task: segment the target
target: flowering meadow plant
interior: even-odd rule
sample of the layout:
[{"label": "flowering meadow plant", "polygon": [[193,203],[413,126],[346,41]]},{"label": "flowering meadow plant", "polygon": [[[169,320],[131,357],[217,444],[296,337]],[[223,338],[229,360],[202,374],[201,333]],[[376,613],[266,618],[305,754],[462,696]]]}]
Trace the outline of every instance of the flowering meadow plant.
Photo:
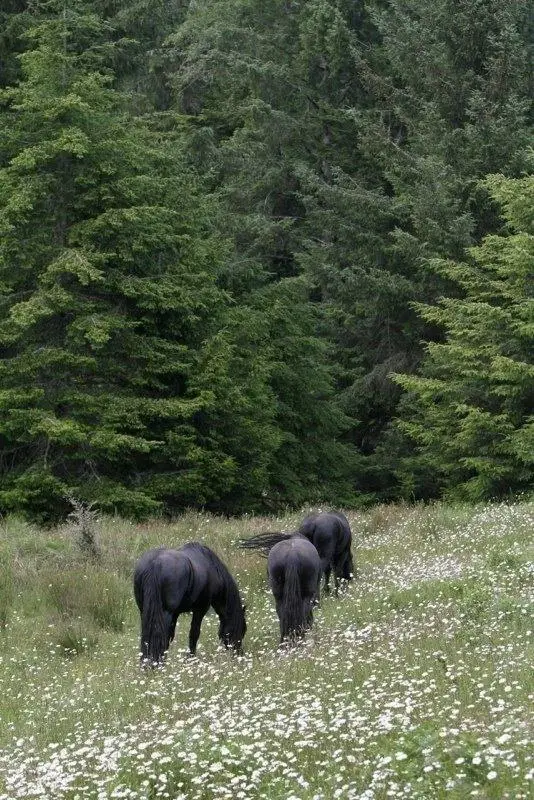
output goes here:
[{"label": "flowering meadow plant", "polygon": [[[106,800],[110,798],[193,800],[256,800],[344,800],[506,798],[517,800],[533,797],[534,759],[531,712],[534,704],[533,663],[534,506],[522,504],[481,507],[380,507],[364,513],[346,511],[354,534],[355,579],[340,597],[323,597],[310,636],[299,646],[278,649],[278,621],[266,580],[264,559],[234,548],[237,538],[273,528],[293,529],[305,512],[273,520],[258,517],[229,520],[191,512],[171,523],[136,525],[112,518],[99,522],[100,560],[94,564],[78,547],[67,529],[40,532],[15,519],[6,521],[1,529],[0,562],[12,588],[0,596],[6,598],[0,637],[0,799]],[[131,591],[131,569],[139,552],[156,545],[177,546],[189,540],[205,541],[227,561],[248,606],[245,654],[239,658],[218,647],[215,615],[206,617],[196,658],[186,658],[187,619],[182,620],[163,669],[141,670],[138,664],[138,617]],[[117,606],[124,619],[117,623]]]}]

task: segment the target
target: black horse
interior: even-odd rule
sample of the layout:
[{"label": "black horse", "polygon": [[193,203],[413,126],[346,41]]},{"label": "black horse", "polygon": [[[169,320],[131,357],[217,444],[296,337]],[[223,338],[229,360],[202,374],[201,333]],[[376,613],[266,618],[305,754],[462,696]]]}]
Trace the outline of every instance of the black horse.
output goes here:
[{"label": "black horse", "polygon": [[345,515],[340,512],[322,512],[310,515],[305,518],[296,532],[288,533],[263,533],[247,539],[240,539],[239,547],[246,549],[258,549],[266,552],[276,544],[282,541],[290,539],[298,535],[303,536],[311,542],[317,550],[321,561],[321,571],[324,576],[324,591],[328,594],[330,590],[329,584],[331,571],[334,571],[335,594],[338,595],[339,583],[341,579],[352,580],[354,570],[353,559],[351,550],[352,536],[349,523]]},{"label": "black horse", "polygon": [[325,593],[329,593],[330,589],[329,582],[332,568],[334,572],[335,595],[338,593],[340,579],[351,581],[353,577],[354,569],[351,547],[352,543],[352,536],[349,523],[345,515],[340,512],[323,512],[310,515],[304,519],[299,528],[299,533],[304,536],[315,545],[321,559],[321,568],[324,575],[324,587]]},{"label": "black horse", "polygon": [[186,544],[177,550],[160,548],[150,550],[143,554],[137,563],[134,575],[134,595],[141,617],[141,662],[153,665],[160,664],[174,637],[178,615],[192,611],[192,618],[189,636],[189,651],[194,656],[203,619],[211,605],[220,619],[219,638],[226,647],[231,647],[240,653],[246,629],[245,615],[238,588],[228,569],[213,551],[204,545],[195,542]]},{"label": "black horse", "polygon": [[313,605],[318,595],[321,572],[321,562],[316,549],[307,539],[301,536],[296,536],[278,543],[270,550],[268,557],[268,572],[269,582],[275,599],[276,609],[280,624],[281,643],[287,640],[293,641],[303,636],[306,630],[311,627],[313,620]]}]

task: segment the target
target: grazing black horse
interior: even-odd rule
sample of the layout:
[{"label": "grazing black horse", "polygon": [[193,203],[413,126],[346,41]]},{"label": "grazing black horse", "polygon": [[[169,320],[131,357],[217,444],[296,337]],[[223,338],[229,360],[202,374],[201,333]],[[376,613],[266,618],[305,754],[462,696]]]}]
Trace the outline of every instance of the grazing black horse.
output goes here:
[{"label": "grazing black horse", "polygon": [[268,572],[269,582],[275,599],[276,609],[280,624],[281,643],[287,639],[291,641],[303,636],[306,630],[311,627],[313,620],[313,605],[318,595],[321,572],[321,562],[315,546],[302,536],[295,536],[290,539],[279,542],[270,551],[268,557]]},{"label": "grazing black horse", "polygon": [[330,592],[329,582],[332,568],[334,572],[335,593],[337,597],[340,579],[352,580],[354,569],[351,549],[352,537],[350,526],[346,516],[340,512],[323,512],[310,515],[304,519],[299,528],[299,533],[304,536],[315,545],[321,559],[321,568],[324,575],[324,589],[326,594]]},{"label": "grazing black horse", "polygon": [[193,612],[189,636],[189,648],[191,655],[195,654],[203,618],[211,605],[220,619],[219,637],[225,646],[241,652],[246,626],[244,611],[237,585],[225,565],[211,549],[199,543],[187,543],[178,550],[160,548],[147,551],[140,558],[136,566],[134,576],[134,594],[141,616],[141,662],[155,665],[160,664],[174,637],[178,615],[187,612]]},{"label": "grazing black horse", "polygon": [[332,568],[334,572],[335,592],[337,596],[340,579],[352,580],[354,568],[351,549],[352,537],[350,526],[346,516],[340,512],[322,512],[310,515],[304,519],[297,531],[292,533],[263,533],[247,539],[240,539],[239,547],[246,549],[257,549],[267,551],[279,542],[291,539],[298,535],[303,536],[311,542],[317,550],[321,561],[321,570],[324,577],[324,592],[329,594],[330,588],[329,582]]}]

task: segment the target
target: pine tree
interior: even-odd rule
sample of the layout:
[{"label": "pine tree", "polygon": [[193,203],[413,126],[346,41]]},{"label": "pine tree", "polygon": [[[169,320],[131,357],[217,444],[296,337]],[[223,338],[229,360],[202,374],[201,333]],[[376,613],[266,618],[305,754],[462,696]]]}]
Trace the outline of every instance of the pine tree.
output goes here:
[{"label": "pine tree", "polygon": [[[394,357],[390,369],[416,372],[422,356],[421,340],[440,340],[440,328],[413,313],[409,301],[433,302],[441,295],[456,291],[446,275],[429,267],[432,258],[464,259],[466,250],[500,225],[495,205],[479,180],[491,170],[517,176],[526,165],[525,147],[530,138],[532,114],[532,51],[533,39],[532,16],[527,3],[513,1],[500,3],[466,0],[461,4],[440,0],[429,10],[427,4],[414,0],[407,4],[394,1],[385,5],[377,4],[373,16],[382,41],[366,61],[365,80],[374,99],[368,112],[360,113],[362,145],[369,157],[379,160],[397,211],[387,261],[394,274],[405,278],[404,291],[397,295],[388,318]],[[400,399],[399,414],[404,415],[403,400],[389,390],[391,401],[378,419],[375,449],[367,463],[367,475],[381,475],[380,492],[388,498],[397,496],[395,473],[401,460],[405,463],[411,446],[389,422]],[[422,466],[417,483],[424,496],[438,491],[431,478],[432,471]],[[377,397],[386,399],[391,382],[385,379]],[[374,417],[362,415],[365,428]],[[378,363],[379,376],[385,374]]]},{"label": "pine tree", "polygon": [[534,228],[532,218],[534,195],[534,176],[511,180],[497,174],[484,182],[494,199],[501,203],[508,226],[507,235],[488,235],[480,246],[472,249],[468,263],[434,260],[433,267],[462,289],[462,298],[443,297],[437,306],[420,305],[417,310],[426,321],[446,329],[446,339],[443,343],[429,342],[421,376],[398,375],[396,380],[410,392],[401,426],[418,445],[419,457],[405,461],[403,477],[407,488],[418,491],[416,482],[424,467],[436,476],[435,480],[449,495],[475,500],[487,500],[531,489],[534,476],[534,347],[532,263],[534,259]]}]

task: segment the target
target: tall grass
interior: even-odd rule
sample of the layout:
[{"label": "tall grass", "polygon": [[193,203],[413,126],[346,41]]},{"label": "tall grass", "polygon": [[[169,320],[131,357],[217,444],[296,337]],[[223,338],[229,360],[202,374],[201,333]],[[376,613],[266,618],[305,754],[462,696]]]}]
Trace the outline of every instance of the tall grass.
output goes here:
[{"label": "tall grass", "polygon": [[11,614],[15,596],[15,583],[12,564],[10,556],[5,547],[0,550],[0,630],[5,630]]}]

